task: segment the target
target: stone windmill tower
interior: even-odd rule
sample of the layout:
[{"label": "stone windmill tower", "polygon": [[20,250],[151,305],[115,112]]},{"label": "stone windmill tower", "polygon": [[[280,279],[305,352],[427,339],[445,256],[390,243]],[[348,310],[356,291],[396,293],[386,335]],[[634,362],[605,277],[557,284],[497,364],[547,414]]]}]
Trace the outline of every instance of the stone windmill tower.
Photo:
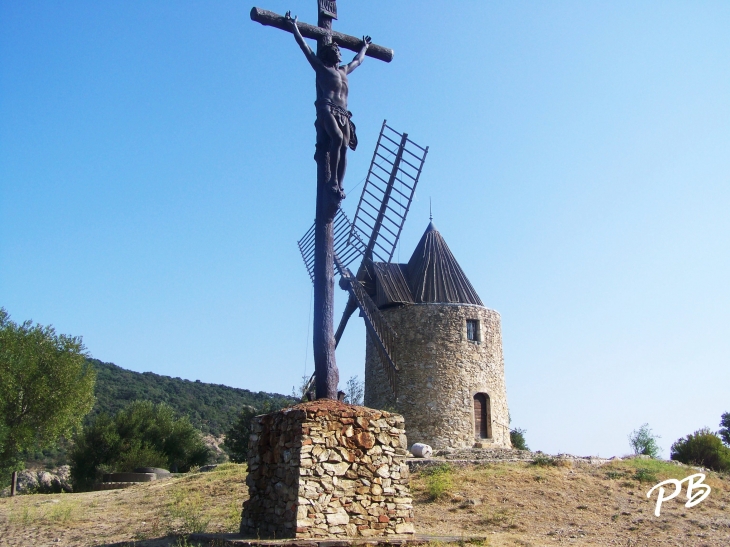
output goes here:
[{"label": "stone windmill tower", "polygon": [[367,337],[365,375],[365,405],[374,408],[393,409],[404,416],[409,443],[424,442],[436,448],[485,446],[510,447],[500,316],[497,312],[485,307],[435,226],[430,223],[407,264],[373,262],[374,282],[369,291],[384,318],[396,334],[391,350],[399,366],[395,378],[395,389],[391,389],[380,354],[370,333]]}]

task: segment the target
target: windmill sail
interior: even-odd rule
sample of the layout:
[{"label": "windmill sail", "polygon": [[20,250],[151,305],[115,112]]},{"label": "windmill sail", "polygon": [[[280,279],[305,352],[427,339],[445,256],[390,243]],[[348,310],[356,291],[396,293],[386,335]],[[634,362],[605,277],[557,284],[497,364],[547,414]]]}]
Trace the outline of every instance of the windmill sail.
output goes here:
[{"label": "windmill sail", "polygon": [[381,363],[394,395],[397,397],[396,378],[397,366],[393,358],[392,351],[396,334],[387,322],[376,305],[350,270],[342,265],[335,254],[335,264],[342,278],[341,285],[345,285],[346,290],[350,293],[350,298],[355,300],[362,313],[367,328],[377,347]]},{"label": "windmill sail", "polygon": [[[335,343],[338,344],[349,319],[356,309],[360,309],[368,329],[378,349],[383,366],[394,394],[396,390],[395,374],[398,369],[391,351],[395,334],[387,323],[370,296],[375,287],[368,287],[374,262],[391,262],[417,186],[428,151],[408,138],[408,133],[399,133],[389,126],[384,120],[353,221],[339,208],[334,221],[334,234],[335,268],[341,276],[341,286],[349,292],[349,298],[335,336]],[[298,246],[310,277],[314,282],[314,224],[299,241]],[[347,267],[358,258],[362,260],[355,276]]]},{"label": "windmill sail", "polygon": [[399,133],[387,125],[387,119],[383,123],[353,222],[352,238],[347,241],[355,244],[357,235],[371,233],[366,250],[366,257],[371,260],[376,259],[381,262],[391,261],[415,192],[428,151],[428,147],[424,148],[410,140],[407,133]]},{"label": "windmill sail", "polygon": [[[428,147],[424,148],[409,139],[407,133],[399,133],[387,125],[387,119],[382,125],[381,130],[352,225],[351,236],[348,240],[353,245],[363,241],[362,234],[371,233],[364,251],[363,263],[358,271],[357,279],[362,282],[367,274],[367,266],[374,261],[383,262],[391,262],[417,186],[428,151]],[[351,316],[357,307],[356,303],[351,295],[344,311],[335,336],[337,345]]]},{"label": "windmill sail", "polygon": [[[337,211],[334,221],[334,250],[337,255],[341,257],[342,265],[347,266],[356,259],[364,255],[366,248],[361,235],[353,226],[344,211],[340,207]],[[314,248],[315,226],[313,225],[298,242],[299,249],[311,280],[314,282],[314,275],[313,271],[314,263]]]}]

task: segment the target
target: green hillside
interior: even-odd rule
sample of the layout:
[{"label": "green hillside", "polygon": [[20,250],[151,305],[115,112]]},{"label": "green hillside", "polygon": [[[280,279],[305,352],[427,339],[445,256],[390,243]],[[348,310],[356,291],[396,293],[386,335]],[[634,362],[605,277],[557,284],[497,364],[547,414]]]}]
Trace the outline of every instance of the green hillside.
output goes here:
[{"label": "green hillside", "polygon": [[159,375],[151,372],[140,373],[127,370],[110,363],[105,363],[95,359],[90,359],[97,370],[97,380],[95,390],[97,401],[88,419],[102,412],[114,414],[132,400],[149,400],[156,403],[165,402],[181,415],[188,416],[192,424],[203,432],[219,436],[229,429],[243,406],[248,405],[259,408],[266,401],[292,403],[296,402],[291,396],[258,392],[216,384],[212,384]]},{"label": "green hillside", "polygon": [[[98,372],[95,390],[96,402],[91,412],[86,418],[86,424],[102,412],[113,415],[133,400],[148,400],[155,403],[164,402],[170,406],[181,416],[188,416],[192,424],[204,433],[220,436],[230,428],[241,409],[247,405],[259,408],[268,401],[279,407],[299,402],[290,396],[248,390],[160,375],[151,372],[139,373],[124,369],[111,363],[106,363],[96,359],[89,359]],[[26,466],[53,468],[65,464],[69,442],[63,438],[57,448],[34,453],[25,453]]]}]

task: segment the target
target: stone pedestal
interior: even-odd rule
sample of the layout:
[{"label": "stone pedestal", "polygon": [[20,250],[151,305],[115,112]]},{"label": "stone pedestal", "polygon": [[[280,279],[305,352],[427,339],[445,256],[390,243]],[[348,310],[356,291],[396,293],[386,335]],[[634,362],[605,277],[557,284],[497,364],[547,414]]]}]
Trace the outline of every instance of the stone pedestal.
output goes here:
[{"label": "stone pedestal", "polygon": [[244,502],[240,533],[250,537],[273,538],[352,538],[414,533],[412,500],[408,484],[409,474],[406,462],[407,446],[403,416],[323,399],[254,418],[250,438],[247,482],[250,498]]}]

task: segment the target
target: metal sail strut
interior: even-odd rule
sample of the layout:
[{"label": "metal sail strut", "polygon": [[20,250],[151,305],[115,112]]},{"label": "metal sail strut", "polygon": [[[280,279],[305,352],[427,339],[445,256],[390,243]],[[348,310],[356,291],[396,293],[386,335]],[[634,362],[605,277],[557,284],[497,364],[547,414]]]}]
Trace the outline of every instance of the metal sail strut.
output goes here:
[{"label": "metal sail strut", "polygon": [[340,286],[349,292],[351,298],[355,300],[362,313],[367,328],[378,350],[379,356],[393,393],[397,398],[396,373],[399,370],[392,356],[396,334],[387,322],[376,305],[365,291],[362,285],[355,277],[349,269],[341,264],[336,254],[334,260],[341,277]]}]

